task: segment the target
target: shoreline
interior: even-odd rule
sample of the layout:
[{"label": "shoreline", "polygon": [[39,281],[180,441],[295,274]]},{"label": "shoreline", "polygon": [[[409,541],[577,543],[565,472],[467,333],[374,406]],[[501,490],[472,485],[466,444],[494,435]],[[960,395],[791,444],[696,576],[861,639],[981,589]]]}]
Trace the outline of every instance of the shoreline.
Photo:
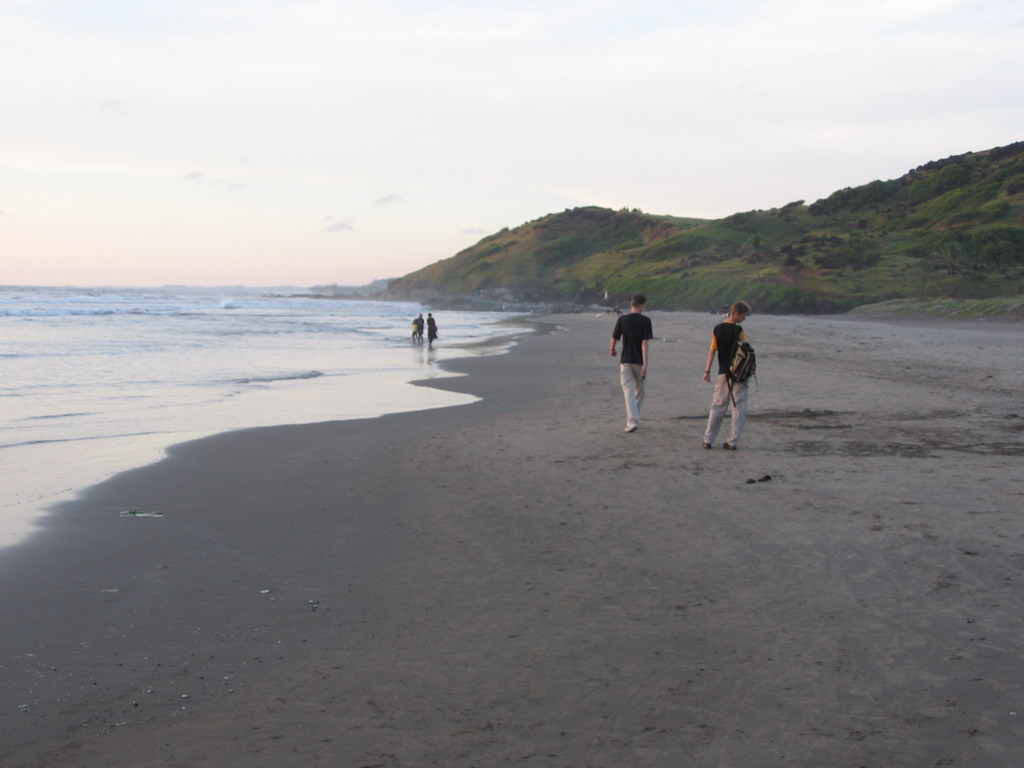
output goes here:
[{"label": "shoreline", "polygon": [[[0,637],[0,756],[6,766],[225,766],[245,760],[285,766],[505,764],[526,759],[537,765],[833,765],[1010,764],[1024,760],[1019,617],[1024,608],[1018,547],[1024,525],[1006,500],[1019,498],[1023,424],[1017,409],[1021,335],[1008,329],[904,328],[899,325],[755,316],[745,325],[759,353],[759,378],[741,451],[698,450],[711,390],[699,380],[713,317],[652,311],[656,337],[641,430],[623,435],[624,408],[607,345],[611,316],[546,317],[547,331],[525,335],[508,354],[459,358],[443,365],[459,375],[428,381],[428,386],[481,398],[467,405],[358,420],[236,431],[176,446],[163,462],[117,475],[57,509],[37,536],[0,557],[0,610],[11,619]],[[978,363],[1008,344],[1010,348],[979,376]],[[806,348],[814,333],[823,360],[812,366]],[[162,514],[160,518],[119,518],[124,508]]]},{"label": "shoreline", "polygon": [[[436,363],[483,354],[502,354],[528,331],[521,328],[531,320],[516,317],[497,322],[520,328],[501,335],[422,352],[431,356],[422,365],[443,371],[424,376],[420,371],[361,373],[346,376],[342,383],[346,387],[344,400],[339,398],[339,382],[329,378],[277,382],[276,388],[246,394],[246,406],[232,417],[241,421],[240,425],[208,429],[182,429],[15,444],[3,447],[5,464],[10,468],[11,481],[0,498],[0,559],[7,547],[16,546],[33,534],[52,506],[73,500],[74,495],[119,473],[148,466],[161,460],[173,446],[226,432],[269,426],[318,423],[323,421],[374,418],[384,414],[433,409],[472,402],[472,396],[456,396],[440,388],[416,387],[398,395],[393,390],[452,376]],[[187,421],[198,424],[202,419],[190,412]],[[53,476],[52,467],[61,467],[60,476]],[[330,414],[324,403],[333,403],[334,413]]]}]

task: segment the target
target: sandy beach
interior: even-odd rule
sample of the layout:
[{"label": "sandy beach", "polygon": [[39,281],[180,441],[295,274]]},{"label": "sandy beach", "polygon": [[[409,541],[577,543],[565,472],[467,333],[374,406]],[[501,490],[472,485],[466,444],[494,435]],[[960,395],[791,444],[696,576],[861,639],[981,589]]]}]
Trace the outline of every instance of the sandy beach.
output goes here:
[{"label": "sandy beach", "polygon": [[701,380],[713,315],[653,313],[652,364],[640,430],[627,435],[616,360],[607,355],[612,316],[550,316],[508,354],[460,359],[444,365],[467,376],[435,380],[430,385],[483,398],[468,405],[361,420],[232,432],[177,446],[158,464],[118,475],[56,510],[39,534],[0,555],[0,763],[6,768],[86,768],[532,766],[552,768],[827,766],[831,768],[1024,765],[1024,394],[1024,327],[1003,323],[753,316],[744,324],[758,352],[758,377],[741,451],[700,449],[712,389]]}]

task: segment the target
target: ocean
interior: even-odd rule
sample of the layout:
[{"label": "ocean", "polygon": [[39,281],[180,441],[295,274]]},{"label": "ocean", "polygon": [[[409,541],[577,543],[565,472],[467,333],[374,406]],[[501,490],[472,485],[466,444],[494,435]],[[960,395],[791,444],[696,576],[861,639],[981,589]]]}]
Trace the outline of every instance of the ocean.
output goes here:
[{"label": "ocean", "polygon": [[439,337],[433,347],[411,341],[411,318],[429,311],[417,303],[322,299],[247,289],[108,289],[0,287],[0,467],[4,480],[0,493],[0,546],[16,543],[33,530],[33,522],[51,505],[118,472],[157,461],[169,446],[206,435],[251,427],[359,418],[468,403],[475,398],[408,383],[448,375],[436,363],[468,355],[501,353],[529,328],[520,314],[450,311],[436,313]]}]

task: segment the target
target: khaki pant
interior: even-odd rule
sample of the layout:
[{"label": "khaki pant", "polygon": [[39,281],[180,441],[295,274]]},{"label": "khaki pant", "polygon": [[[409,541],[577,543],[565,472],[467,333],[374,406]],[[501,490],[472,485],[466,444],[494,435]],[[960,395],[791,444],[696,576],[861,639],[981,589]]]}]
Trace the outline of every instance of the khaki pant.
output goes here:
[{"label": "khaki pant", "polygon": [[737,446],[745,425],[747,403],[748,387],[746,383],[732,383],[732,397],[730,397],[729,382],[725,374],[719,374],[716,380],[712,404],[703,441],[708,444],[714,444],[723,421],[727,407],[731,408],[731,426],[728,441],[731,445]]},{"label": "khaki pant", "polygon": [[639,425],[640,410],[644,397],[644,380],[641,376],[642,364],[620,364],[620,382],[623,390],[627,415],[627,427],[635,427]]}]

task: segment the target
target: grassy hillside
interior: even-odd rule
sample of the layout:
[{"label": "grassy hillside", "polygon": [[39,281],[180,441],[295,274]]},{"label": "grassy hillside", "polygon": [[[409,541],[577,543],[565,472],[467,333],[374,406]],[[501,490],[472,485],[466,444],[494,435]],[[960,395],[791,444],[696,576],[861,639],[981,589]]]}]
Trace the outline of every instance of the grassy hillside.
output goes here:
[{"label": "grassy hillside", "polygon": [[397,296],[472,295],[518,300],[591,302],[620,304],[633,292],[644,291],[658,309],[714,309],[742,297],[764,312],[830,312],[893,299],[922,298],[981,299],[1024,295],[1024,141],[1014,145],[928,163],[899,178],[840,190],[810,205],[798,200],[776,209],[745,212],[714,221],[593,208],[570,209],[493,235],[454,256],[392,282],[388,292]]},{"label": "grassy hillside", "polygon": [[[587,275],[589,284],[596,285],[603,280],[601,255],[606,255],[609,267],[617,267],[626,254],[671,237],[703,222],[698,220],[589,207],[552,214],[510,230],[504,229],[454,256],[429,266],[391,283],[389,289],[392,294],[438,294],[454,296],[476,293],[500,294],[530,301],[558,300],[582,298],[571,277],[567,284],[565,275],[578,272]],[[588,300],[598,298],[598,287],[587,293]]]}]

